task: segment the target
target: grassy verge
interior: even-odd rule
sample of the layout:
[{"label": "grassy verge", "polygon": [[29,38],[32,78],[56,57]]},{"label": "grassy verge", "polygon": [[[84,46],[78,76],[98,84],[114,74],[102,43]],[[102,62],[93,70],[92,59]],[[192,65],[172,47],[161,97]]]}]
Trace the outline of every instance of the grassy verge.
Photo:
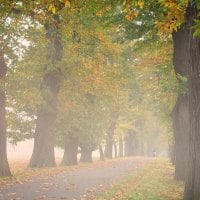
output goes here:
[{"label": "grassy verge", "polygon": [[164,159],[156,159],[150,163],[134,172],[130,176],[126,178],[118,184],[113,186],[112,188],[99,195],[95,200],[183,200],[183,189],[184,187],[182,182],[178,182],[173,180],[174,171],[173,167],[168,160]]}]

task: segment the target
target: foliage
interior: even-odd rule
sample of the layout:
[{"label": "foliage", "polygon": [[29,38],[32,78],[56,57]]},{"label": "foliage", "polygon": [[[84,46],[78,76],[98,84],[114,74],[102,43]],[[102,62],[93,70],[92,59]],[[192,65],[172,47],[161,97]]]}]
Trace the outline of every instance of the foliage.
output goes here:
[{"label": "foliage", "polygon": [[[5,34],[7,28],[12,37],[11,31],[15,30],[18,41],[26,41],[24,47],[18,46],[16,61],[10,65],[7,81],[8,106],[11,111],[8,116],[8,125],[9,135],[14,143],[33,136],[35,121],[38,109],[44,105],[44,100],[40,94],[40,86],[44,72],[51,71],[53,66],[48,58],[51,53],[46,37],[45,24],[55,20],[59,20],[59,27],[63,45],[63,59],[56,64],[63,74],[63,80],[59,97],[59,111],[56,132],[58,144],[62,146],[65,137],[70,133],[78,135],[82,143],[87,142],[96,145],[105,139],[106,130],[109,126],[109,113],[114,109],[119,109],[119,121],[118,119],[116,140],[125,134],[128,129],[137,129],[133,123],[139,119],[146,121],[146,112],[156,113],[160,123],[159,127],[164,126],[163,130],[170,130],[169,118],[177,93],[185,91],[186,80],[182,77],[177,81],[173,71],[171,60],[171,37],[162,38],[158,30],[174,30],[180,25],[186,4],[184,1],[158,1],[155,5],[154,1],[137,1],[133,0],[114,2],[110,0],[106,2],[90,1],[64,1],[33,1],[28,4],[25,0],[18,4],[14,1],[7,5],[5,4],[5,14],[2,10],[2,16],[7,16],[3,26]],[[91,104],[87,99],[88,95],[95,99],[95,103]],[[13,26],[16,21],[19,25],[19,31]],[[172,24],[172,13],[176,15]],[[145,132],[151,138],[151,133]],[[43,95],[48,96],[43,90]],[[9,12],[14,10],[18,13]],[[167,134],[163,132],[160,136]],[[163,11],[167,17],[165,19]],[[16,46],[16,41],[12,46]]]}]

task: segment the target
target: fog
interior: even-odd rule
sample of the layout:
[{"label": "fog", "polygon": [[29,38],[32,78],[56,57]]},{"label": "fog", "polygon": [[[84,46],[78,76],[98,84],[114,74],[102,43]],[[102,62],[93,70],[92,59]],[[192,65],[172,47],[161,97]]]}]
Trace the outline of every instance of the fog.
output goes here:
[{"label": "fog", "polygon": [[[179,200],[185,195],[184,200],[200,200],[200,177],[199,168],[200,146],[199,128],[200,116],[200,90],[199,86],[200,56],[200,19],[200,7],[198,1],[168,0],[153,1],[147,0],[98,1],[88,0],[35,0],[31,1],[21,0],[0,0],[0,200],[73,199],[82,200],[139,199],[143,200],[154,199],[168,199]],[[107,189],[112,192],[104,195]],[[186,189],[183,195],[184,185]],[[103,195],[98,198],[99,193]]]},{"label": "fog", "polygon": [[[26,161],[28,162],[30,160],[33,149],[34,141],[32,138],[32,140],[28,140],[16,143],[18,144],[16,145],[14,145],[8,142],[7,145],[8,156],[8,160],[11,162],[16,161]],[[61,160],[64,151],[62,149],[58,148],[55,147],[55,157],[59,160]]]},{"label": "fog", "polygon": [[[10,163],[16,162],[20,162],[23,161],[27,163],[28,163],[31,157],[33,149],[34,144],[34,140],[32,139],[24,141],[20,142],[19,142],[15,145],[8,142],[7,145],[7,149],[8,159]],[[62,159],[64,152],[63,148],[55,147],[55,157],[58,165],[59,165]],[[99,150],[95,150],[97,151],[93,151],[93,158],[94,160],[98,160],[100,156],[99,154]],[[80,154],[78,154],[77,158],[80,159]],[[113,153],[114,155],[114,150]]]}]

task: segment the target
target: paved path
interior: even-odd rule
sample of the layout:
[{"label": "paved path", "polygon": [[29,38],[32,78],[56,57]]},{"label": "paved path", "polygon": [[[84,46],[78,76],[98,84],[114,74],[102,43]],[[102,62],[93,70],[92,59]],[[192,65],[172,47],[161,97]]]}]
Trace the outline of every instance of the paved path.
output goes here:
[{"label": "paved path", "polygon": [[127,159],[118,160],[107,164],[100,167],[96,167],[91,165],[89,168],[84,168],[71,172],[64,172],[60,174],[54,176],[33,178],[33,179],[27,182],[20,184],[16,184],[0,188],[0,200],[87,200],[95,198],[95,194],[126,176],[139,167],[147,162],[152,159],[144,158],[129,158]]}]

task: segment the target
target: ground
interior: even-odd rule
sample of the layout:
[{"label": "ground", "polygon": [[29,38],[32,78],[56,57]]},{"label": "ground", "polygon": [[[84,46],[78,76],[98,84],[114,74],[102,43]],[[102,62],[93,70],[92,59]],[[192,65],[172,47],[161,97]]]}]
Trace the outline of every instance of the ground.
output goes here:
[{"label": "ground", "polygon": [[167,159],[163,159],[159,158],[154,160],[135,170],[131,173],[125,178],[110,188],[109,188],[104,192],[98,195],[98,196],[95,200],[151,200],[183,200],[184,183],[180,181],[174,181],[174,167]]},{"label": "ground", "polygon": [[66,200],[71,200],[110,199],[118,199],[112,197],[108,195],[106,196],[103,191],[111,190],[117,192],[111,187],[126,177],[131,177],[133,173],[144,173],[145,167],[150,165],[151,163],[155,163],[155,159],[151,158],[125,158],[123,159],[117,159],[112,161],[106,162],[96,162],[92,164],[81,165],[77,167],[71,167],[55,169],[47,169],[48,173],[41,174],[41,170],[36,177],[33,176],[27,180],[26,178],[18,179],[21,181],[13,181],[6,179],[0,187],[0,200],[39,200],[43,199],[48,200],[57,200],[61,199]]}]

